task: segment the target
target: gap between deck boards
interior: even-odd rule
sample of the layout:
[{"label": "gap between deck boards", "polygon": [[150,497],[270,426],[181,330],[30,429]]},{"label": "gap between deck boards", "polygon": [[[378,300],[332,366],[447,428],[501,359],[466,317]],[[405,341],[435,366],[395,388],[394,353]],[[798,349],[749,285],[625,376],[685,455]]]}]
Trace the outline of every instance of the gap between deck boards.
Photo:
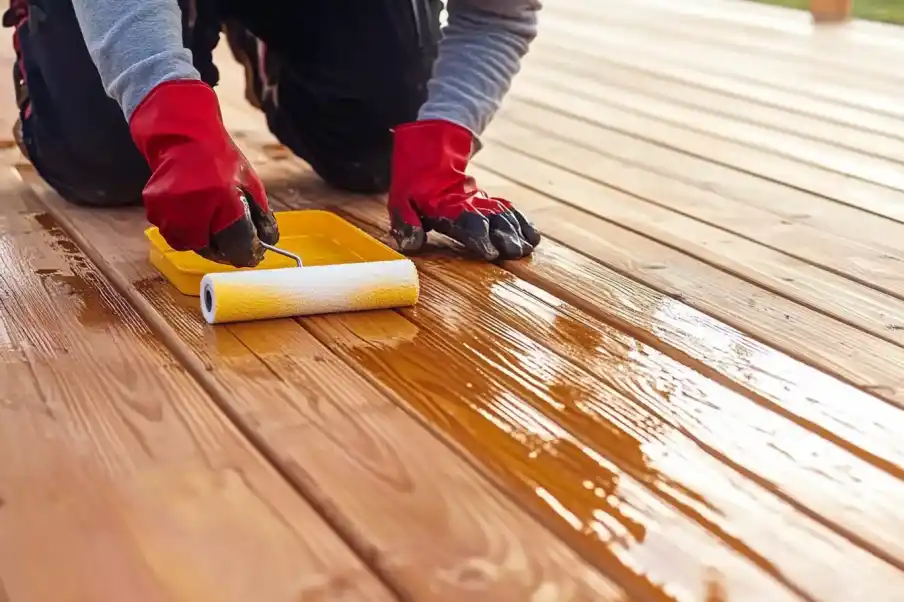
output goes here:
[{"label": "gap between deck boards", "polygon": [[[448,441],[436,438],[391,405],[385,406],[386,394],[333,371],[333,378],[341,378],[353,389],[342,391],[340,400],[325,391],[338,385],[324,381],[312,403],[337,405],[338,414],[328,419],[318,431],[334,435],[314,437],[310,429],[294,430],[292,419],[281,422],[277,416],[255,416],[248,404],[274,404],[288,398],[269,389],[270,399],[262,398],[259,391],[251,392],[256,399],[235,402],[249,393],[220,381],[226,371],[215,359],[199,357],[147,297],[148,290],[140,291],[109,258],[124,255],[111,248],[101,251],[73,220],[70,208],[42,183],[33,181],[46,205],[85,252],[129,300],[242,433],[343,539],[402,600],[458,602],[464,594],[474,599],[519,601],[526,599],[584,602],[603,600],[627,602],[626,594],[575,554],[450,451]],[[272,339],[262,346],[253,344],[257,325],[223,326],[264,366],[282,354],[293,352],[288,339]],[[394,476],[365,474],[370,463],[395,459],[405,464],[386,468],[399,471],[418,494],[413,501],[405,491],[394,491]],[[327,366],[317,355],[334,356],[324,347],[309,358],[316,379]],[[427,525],[418,521],[432,514],[446,519]],[[355,397],[360,407],[338,408]],[[191,305],[182,307],[182,315],[197,310]],[[289,375],[298,370],[287,364],[282,365]],[[640,582],[624,584],[637,591]],[[452,444],[452,448],[467,458],[465,451]],[[246,329],[250,337],[234,334]],[[355,436],[343,442],[341,434]],[[91,217],[82,217],[83,227]],[[380,407],[366,408],[377,401]]]},{"label": "gap between deck boards", "polygon": [[[329,321],[333,319],[331,318],[325,318],[320,321],[329,323]],[[622,578],[618,580],[621,581],[624,585],[624,581],[625,577],[623,575]],[[732,575],[730,574],[732,576],[737,577],[738,575],[736,573]],[[779,595],[775,592],[774,591],[772,595]],[[103,260],[103,258],[99,256],[97,257],[102,260]],[[737,567],[733,570],[737,571],[738,567]],[[805,596],[805,600],[809,598]],[[82,243],[83,243],[87,242],[83,240]],[[777,577],[780,574],[776,574]],[[763,590],[759,590],[762,592],[763,594]],[[781,599],[779,598],[773,598],[776,599]],[[649,594],[651,592],[648,592],[648,596]],[[801,594],[803,595],[802,592],[801,590]],[[625,478],[627,477],[623,477],[621,478]],[[278,458],[277,461],[279,461]]]}]

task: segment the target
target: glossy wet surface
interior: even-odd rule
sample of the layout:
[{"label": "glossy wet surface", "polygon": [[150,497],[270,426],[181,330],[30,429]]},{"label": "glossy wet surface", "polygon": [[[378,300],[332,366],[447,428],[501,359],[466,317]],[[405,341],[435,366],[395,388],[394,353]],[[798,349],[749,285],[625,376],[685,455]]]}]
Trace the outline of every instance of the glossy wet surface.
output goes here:
[{"label": "glossy wet surface", "polygon": [[[804,16],[747,2],[643,0],[615,4],[570,0],[544,8],[546,27],[473,165],[483,186],[518,203],[547,235],[531,260],[490,265],[462,257],[444,240],[416,259],[422,296],[414,308],[208,327],[194,298],[180,295],[148,262],[143,212],[93,210],[66,205],[24,168],[0,177],[3,195],[17,200],[0,207],[0,565],[0,601],[65,600],[383,600],[521,602],[718,602],[895,600],[904,589],[904,371],[904,271],[903,115],[897,104],[904,84],[892,67],[904,52],[898,31],[859,24],[811,32]],[[218,57],[224,118],[267,182],[275,208],[327,208],[388,244],[382,199],[332,192],[266,133],[262,117],[243,101],[241,73],[224,50]]]}]

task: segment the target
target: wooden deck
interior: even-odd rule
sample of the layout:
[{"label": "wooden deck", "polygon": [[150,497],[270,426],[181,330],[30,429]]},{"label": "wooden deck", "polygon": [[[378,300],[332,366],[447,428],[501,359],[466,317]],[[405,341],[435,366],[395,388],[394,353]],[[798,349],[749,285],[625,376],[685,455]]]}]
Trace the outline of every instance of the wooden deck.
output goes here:
[{"label": "wooden deck", "polygon": [[[809,15],[737,0],[557,0],[545,2],[541,35],[474,164],[482,185],[519,203],[548,237],[531,260],[486,266],[436,248],[418,259],[423,300],[413,309],[210,327],[202,322],[196,299],[181,298],[147,263],[142,210],[91,211],[62,203],[9,148],[0,187],[0,602],[402,601],[433,602],[904,601],[904,200],[904,29],[858,22],[813,28]],[[236,138],[259,167],[278,208],[329,207],[388,242],[382,199],[331,192],[271,139],[261,116],[243,100],[241,71],[221,44],[222,107]]]}]

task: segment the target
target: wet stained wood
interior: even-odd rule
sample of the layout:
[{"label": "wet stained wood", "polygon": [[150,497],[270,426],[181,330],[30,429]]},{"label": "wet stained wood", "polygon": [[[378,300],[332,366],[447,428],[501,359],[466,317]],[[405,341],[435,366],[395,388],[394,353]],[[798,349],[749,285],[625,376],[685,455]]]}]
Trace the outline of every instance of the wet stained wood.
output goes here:
[{"label": "wet stained wood", "polygon": [[[436,258],[431,261],[418,262],[419,267],[435,278],[466,293],[478,302],[486,298],[499,298],[506,301],[533,299],[536,306],[547,304],[555,307],[556,311],[543,314],[557,325],[570,320],[571,332],[586,334],[589,339],[600,344],[580,353],[579,341],[586,340],[578,335],[562,343],[550,338],[548,328],[544,328],[535,317],[533,322],[526,319],[527,312],[520,312],[503,304],[495,304],[484,308],[483,312],[502,318],[513,312],[519,316],[512,326],[522,332],[544,331],[543,340],[559,354],[585,367],[595,366],[594,375],[606,381],[611,371],[604,358],[608,360],[614,348],[636,350],[637,343],[618,331],[600,324],[543,290],[491,267]],[[681,378],[648,375],[640,376],[631,391],[643,390],[643,382],[683,382],[685,390],[715,390],[712,382],[665,355],[645,348],[644,353],[655,354],[655,363],[661,371],[667,365],[669,371],[685,374]],[[391,242],[384,234],[388,222],[376,205],[340,204],[337,209],[371,225],[380,224],[384,230],[367,228],[370,233]],[[803,428],[789,435],[789,448],[803,441],[814,433],[821,435],[811,440],[832,450],[835,443],[844,446],[845,440],[814,425],[801,422],[799,416],[786,416]],[[885,450],[897,459],[890,463],[865,456],[862,449],[848,450],[888,474],[874,473],[878,479],[895,477],[887,483],[893,488],[899,486],[898,479],[904,477],[904,460],[899,451]],[[771,413],[751,404],[751,400],[731,398],[731,402],[722,404],[736,410],[753,430],[749,441],[755,441],[757,431],[764,432],[768,427],[752,427],[758,414],[764,416],[762,425],[775,418]],[[782,482],[783,474],[767,477],[769,481],[780,486],[783,491],[791,491],[801,484],[798,480]],[[745,455],[758,458],[757,467],[767,451],[747,451],[735,456],[738,464],[743,464]],[[742,439],[743,426],[724,424],[725,430]],[[818,486],[814,483],[803,487],[799,495],[806,499],[810,494],[809,488]],[[818,507],[822,501],[814,499],[805,505],[812,508]],[[817,452],[813,456],[830,457],[835,451],[821,453]],[[701,399],[700,404],[710,407],[719,404]],[[605,330],[604,344],[594,335]],[[619,361],[631,362],[632,356],[626,353]],[[517,289],[518,293],[502,294],[505,288]],[[835,510],[826,509],[825,516],[836,516]],[[753,467],[750,472],[762,473],[763,468]],[[863,507],[864,515],[874,516],[873,512]],[[711,445],[701,436],[697,441],[705,445]],[[837,483],[844,479],[830,477],[829,481]],[[684,427],[689,434],[694,433],[694,427]],[[732,455],[723,449],[718,451],[727,457]],[[723,390],[718,395],[730,396],[729,391]],[[897,515],[891,514],[888,519],[894,523]],[[853,488],[860,478],[847,485]],[[877,400],[872,405],[881,407],[881,402]],[[843,460],[839,465],[853,466]],[[892,412],[900,420],[904,415]]]},{"label": "wet stained wood", "polygon": [[904,385],[899,368],[902,349],[821,315],[696,260],[657,242],[569,208],[547,212],[539,221],[553,237],[567,241],[569,246],[644,284],[681,300],[796,358],[836,375],[901,407]]},{"label": "wet stained wood", "polygon": [[[899,550],[889,554],[859,538],[858,527],[873,530],[875,522],[850,514],[851,525],[822,528],[773,497],[769,490],[788,486],[819,507],[825,498],[815,492],[858,465],[895,489],[903,486],[898,477],[884,474],[826,441],[711,383],[652,350],[649,365],[635,373],[638,342],[579,313],[497,268],[432,258],[417,261],[425,277],[419,307],[401,312],[422,328],[419,337],[409,346],[383,350],[358,330],[359,317],[333,316],[311,320],[325,341],[345,349],[348,356],[429,415],[449,412],[441,403],[417,393],[418,383],[439,366],[456,377],[446,384],[471,406],[473,433],[452,432],[474,448],[480,446],[489,465],[501,465],[516,489],[533,498],[552,496],[559,511],[551,513],[565,528],[591,530],[590,539],[573,544],[589,548],[638,522],[644,529],[670,533],[676,545],[700,546],[699,558],[713,558],[707,538],[696,533],[697,527],[661,507],[662,500],[689,516],[802,596],[825,600],[830,590],[815,591],[800,576],[820,569],[794,567],[794,544],[806,549],[847,550],[888,580],[904,577],[897,569]],[[693,588],[683,577],[702,571],[685,565],[674,577],[651,556],[648,567],[633,546],[626,551],[626,564],[639,568],[653,580],[664,573],[677,591]],[[743,566],[719,565],[731,599],[751,594],[749,581],[738,587],[729,583]],[[801,456],[810,454],[821,459],[815,463],[836,476],[819,475],[804,486]],[[527,450],[507,459],[503,437],[512,437]],[[786,431],[786,442],[758,440],[761,430]],[[832,530],[841,530],[886,561],[851,546]],[[774,545],[756,536],[769,531],[771,540],[779,530],[790,538]],[[727,449],[725,441],[746,441],[744,429],[751,430],[750,444]],[[756,464],[750,472],[730,460],[731,456]],[[542,488],[542,495],[518,485],[517,478]],[[822,463],[833,456],[840,460],[837,473]],[[721,437],[698,423],[720,424]],[[842,556],[826,562],[825,571],[832,572]],[[676,410],[693,397],[700,406]],[[594,492],[567,487],[578,480]],[[769,524],[787,514],[781,530]],[[627,522],[621,512],[628,507],[635,509]],[[455,291],[434,282],[434,277],[454,286]],[[761,462],[771,468],[748,480],[752,471],[763,472]],[[842,506],[822,510],[835,517]],[[889,523],[898,521],[895,510],[890,510]],[[720,407],[704,418],[700,411]],[[530,464],[515,461],[528,454]],[[725,414],[736,410],[735,422]],[[482,414],[484,427],[475,424]],[[837,493],[850,492],[843,484]]]},{"label": "wet stained wood", "polygon": [[[904,414],[875,396],[863,392],[742,334],[737,330],[673,298],[630,279],[590,258],[554,243],[548,238],[529,261],[503,262],[507,269],[568,301],[714,379],[757,400],[764,405],[820,434],[895,475],[904,463],[904,447],[900,446],[896,432],[904,426]],[[256,160],[271,182],[278,182],[277,195],[289,194],[296,207],[301,200],[313,207],[322,202],[347,212],[355,210],[362,197],[328,191],[300,162],[267,162],[261,135],[242,138],[244,152]],[[484,186],[517,200],[518,206],[530,209],[532,217],[542,218],[552,199],[489,171],[476,167],[471,170]],[[370,208],[365,215],[354,213],[357,217],[387,226],[385,212]],[[867,386],[873,393],[895,393],[884,386]]]},{"label": "wet stained wood", "polygon": [[304,600],[387,601],[395,599],[338,537],[240,435],[123,299],[38,204],[24,201],[25,187],[10,180],[9,171],[0,176],[0,443],[0,597],[4,602],[108,600]]},{"label": "wet stained wood", "polygon": [[[624,601],[622,593],[531,517],[494,488],[462,459],[402,410],[391,399],[341,361],[294,320],[280,320],[212,328],[202,321],[196,298],[184,298],[158,276],[146,259],[143,212],[90,210],[67,205],[38,182],[32,182],[42,199],[110,268],[131,299],[158,318],[160,332],[182,351],[182,359],[253,442],[278,464],[292,482],[393,588],[408,598],[427,601],[489,600]],[[367,334],[389,349],[418,337],[418,327],[394,314],[369,320]]]},{"label": "wet stained wood", "polygon": [[[893,475],[899,475],[904,461],[904,446],[900,445],[896,432],[904,426],[904,414],[884,401],[860,391],[756,341],[681,302],[631,280],[587,257],[547,240],[528,261],[503,262],[507,269],[570,302],[709,377],[751,397],[759,403],[832,441]],[[289,168],[295,175],[289,186],[293,202],[300,197],[330,204],[339,210],[385,229],[387,225],[385,211],[380,208],[381,201],[362,201],[359,197],[327,192],[315,179],[299,174],[299,168]],[[548,199],[529,190],[513,188],[511,182],[484,170],[474,169],[481,182],[494,190],[507,190],[526,205],[543,207]]]},{"label": "wet stained wood", "polygon": [[[488,139],[497,141],[476,162],[561,202],[654,239],[773,292],[899,345],[904,344],[904,301],[892,295],[904,296],[904,280],[894,272],[904,258],[872,250],[802,224],[787,224],[783,218],[730,202],[714,193],[621,163],[618,159],[580,147],[571,142],[549,137],[537,141],[537,133],[519,126],[501,122]],[[518,151],[519,141],[529,138],[535,141],[528,155]],[[763,240],[775,241],[776,250],[762,244]],[[900,225],[900,235],[904,235],[904,225]],[[699,215],[704,221],[691,218]]]}]

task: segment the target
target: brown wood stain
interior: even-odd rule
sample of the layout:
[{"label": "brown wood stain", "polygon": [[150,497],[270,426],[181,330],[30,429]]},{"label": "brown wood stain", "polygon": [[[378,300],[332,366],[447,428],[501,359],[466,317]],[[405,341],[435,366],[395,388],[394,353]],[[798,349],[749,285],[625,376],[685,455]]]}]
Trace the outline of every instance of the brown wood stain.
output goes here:
[{"label": "brown wood stain", "polygon": [[[898,83],[886,60],[851,69],[881,50],[888,57],[898,42],[878,30],[804,32],[790,16],[783,20],[752,3],[744,11],[707,2],[648,0],[612,11],[589,2],[565,0],[552,13],[534,54],[557,52],[575,64],[594,64],[580,78],[528,62],[477,161],[498,173],[477,169],[481,182],[527,209],[547,232],[583,254],[547,241],[529,261],[501,263],[505,270],[431,253],[417,261],[424,278],[424,297],[416,309],[209,328],[198,319],[196,301],[181,299],[146,267],[139,220],[57,206],[101,251],[95,255],[119,274],[132,300],[159,322],[225,411],[403,597],[436,600],[622,600],[625,596],[493,490],[398,407],[427,424],[590,560],[640,599],[727,602],[731,600],[882,600],[901,588],[904,548],[897,540],[904,457],[900,345],[893,320],[902,288],[896,274],[904,181],[885,157],[900,160]],[[68,299],[81,329],[100,334],[133,322],[82,306],[117,307],[85,285],[85,271],[53,262],[29,277],[52,295]],[[12,381],[28,383],[10,399],[39,413],[61,411],[36,400],[39,384],[20,364],[22,333],[0,320],[0,363],[18,366]],[[262,152],[306,198],[305,207],[349,202],[348,197],[297,181],[296,160],[273,146]],[[184,598],[207,599],[179,564],[181,549],[160,545],[148,565],[182,584]],[[212,479],[187,477],[183,488],[221,505],[236,478],[231,472]],[[659,75],[645,83],[600,67],[614,56]],[[603,184],[619,187],[686,217],[675,220],[662,208],[636,213],[631,194],[601,198]],[[385,208],[366,202],[348,210],[385,231]],[[57,337],[36,335],[31,340],[50,359],[66,358]],[[239,113],[240,92],[228,92],[231,72],[224,67],[224,113]],[[574,150],[582,146],[608,148],[631,165]],[[136,403],[148,422],[168,417],[159,404]],[[721,227],[781,251],[763,255],[759,246],[720,235]],[[831,236],[784,222],[819,223]],[[696,93],[692,88],[722,88],[725,97]],[[689,87],[651,85],[691,77]],[[799,114],[809,113],[808,134],[800,135]],[[734,101],[755,94],[758,106]],[[330,582],[358,583],[341,573]],[[587,122],[620,128],[615,135]]]},{"label": "brown wood stain", "polygon": [[[163,319],[162,335],[187,353],[182,360],[216,397],[220,406],[288,478],[396,591],[411,599],[456,602],[464,598],[490,601],[623,602],[626,596],[482,478],[461,459],[395,405],[392,400],[349,367],[294,320],[281,320],[210,328],[201,318],[197,298],[182,297],[152,271],[140,241],[145,216],[139,211],[90,211],[63,203],[38,182],[33,183],[42,198],[81,238],[79,242],[107,262],[134,304],[146,303],[148,312]],[[385,345],[395,344],[394,339],[411,340],[419,329],[396,313],[388,312],[394,322],[375,322],[363,332]]]},{"label": "brown wood stain", "polygon": [[[833,545],[846,550],[845,554],[854,554],[874,570],[881,580],[899,578],[897,571],[863,551],[857,550],[833,532],[837,530],[858,542],[868,550],[875,551],[895,564],[897,544],[856,512],[847,514],[842,524],[836,524],[825,516],[835,516],[844,506],[837,508],[826,506],[821,494],[812,494],[808,488],[823,486],[837,478],[850,479],[846,474],[852,463],[872,473],[875,478],[886,480],[890,487],[900,487],[900,481],[893,480],[826,441],[766,411],[754,404],[688,370],[676,362],[610,329],[602,329],[588,318],[576,319],[576,313],[554,298],[494,268],[441,258],[419,261],[419,266],[431,275],[453,284],[480,308],[468,311],[462,307],[463,301],[450,291],[434,292],[429,280],[424,284],[425,296],[417,309],[402,312],[422,327],[421,340],[425,329],[441,332],[454,332],[455,345],[477,355],[468,357],[468,362],[453,365],[448,358],[424,360],[400,373],[401,368],[384,366],[391,360],[373,357],[382,345],[362,346],[361,319],[342,316],[342,325],[334,324],[329,339],[334,340],[340,338],[338,331],[353,321],[352,336],[348,338],[348,347],[365,356],[354,355],[366,374],[381,374],[386,386],[403,386],[390,383],[403,379],[414,379],[417,371],[430,374],[426,364],[435,364],[455,375],[467,373],[468,366],[488,364],[483,371],[484,379],[501,370],[505,375],[519,358],[530,356],[530,352],[524,348],[499,358],[500,349],[519,342],[510,335],[551,344],[561,356],[581,364],[624,395],[639,400],[640,405],[660,414],[609,418],[616,427],[597,431],[596,437],[607,431],[617,441],[619,437],[643,427],[625,425],[651,423],[654,433],[657,428],[669,431],[676,427],[694,440],[690,445],[704,443],[716,459],[735,465],[720,450],[724,450],[745,462],[754,457],[762,459],[762,453],[772,454],[775,458],[751,465],[752,474],[743,466],[736,466],[743,475],[748,475],[767,489],[763,490],[742,478],[715,467],[715,474],[723,474],[731,485],[723,488],[712,481],[714,474],[702,481],[690,480],[698,487],[708,488],[719,502],[715,507],[707,503],[707,497],[686,488],[681,480],[670,480],[659,475],[651,478],[664,481],[666,490],[673,490],[719,515],[730,514],[731,496],[726,497],[724,492],[734,488],[759,499],[758,506],[794,516],[798,507],[811,516],[811,510],[796,500],[789,500],[790,507],[770,499],[769,492],[780,493],[769,480],[760,476],[761,466],[768,466],[767,476],[784,479],[781,485],[790,487],[824,512],[815,514],[814,518],[828,527],[818,529],[802,514],[796,517],[802,529],[798,535],[785,534],[789,539],[775,546],[766,538],[757,537],[769,531],[768,524],[753,528],[746,539],[728,539],[731,543],[756,559],[758,554],[750,546],[766,545],[770,552],[758,560],[768,566],[778,579],[785,579],[783,572],[795,573],[794,560],[801,554],[813,553],[813,542],[808,539],[809,532],[814,529],[836,543],[823,548],[827,556],[820,560],[827,580],[831,578],[837,563],[841,563],[846,556],[831,559],[835,554]],[[545,421],[534,417],[537,407],[519,408],[517,402],[509,400],[509,405],[495,412],[481,405],[477,411],[503,431],[530,442],[531,426],[513,426],[505,422],[527,417],[547,429],[546,434],[554,443],[533,443],[532,451],[524,453],[532,458],[548,448],[556,451],[553,455],[560,461],[568,463],[569,454],[583,455],[569,445],[568,437],[588,432],[586,428],[561,417]],[[815,476],[810,485],[794,481],[808,473],[787,479],[788,470],[795,474],[799,466],[800,446],[804,439],[821,451],[812,453],[822,456],[838,458],[838,475],[827,480]],[[548,395],[546,407],[564,403],[570,398],[592,407],[582,397],[579,375],[556,369],[562,376],[544,384]],[[565,489],[556,503],[576,521],[572,527],[587,534],[580,508],[599,509],[584,505],[576,495],[579,491]],[[750,443],[758,443],[759,429],[774,429],[784,433],[785,445],[796,454],[792,460],[783,452],[775,454],[776,449],[770,445],[757,450],[748,448]],[[737,424],[723,424],[725,431],[700,431],[701,410],[712,410],[715,403],[723,415],[714,414],[706,423],[732,420],[732,414],[736,415]],[[628,383],[618,381],[627,370],[606,363],[619,356],[626,365],[641,363],[642,367],[636,377],[627,376]],[[483,396],[485,392],[476,388],[478,377],[467,379],[466,388],[455,393],[469,401],[475,396]],[[401,395],[409,402],[417,397],[413,387],[429,388],[430,375],[407,386]],[[436,407],[418,403],[418,407],[435,421],[452,428],[449,418],[438,414]],[[863,511],[873,516],[878,509],[874,507],[869,489],[864,489]],[[730,443],[738,437],[737,429],[750,429],[752,438],[739,447]],[[724,534],[737,532],[737,527],[730,522],[723,527],[717,523],[707,525],[714,532]],[[527,387],[519,388],[502,379],[509,394],[524,402],[523,394]],[[738,504],[738,519],[749,520],[745,502],[741,496],[732,503]],[[650,381],[666,387],[667,396],[656,402],[659,391],[649,392]],[[605,403],[596,405],[598,414],[611,417],[612,397]],[[424,316],[438,311],[444,322],[438,326],[425,322]],[[817,597],[831,596],[838,591],[838,582],[819,591]],[[675,412],[681,404],[689,402],[694,405],[693,397],[700,397],[700,407]],[[536,470],[547,478],[562,471],[547,466]],[[692,452],[685,460],[689,465],[706,466],[707,460],[693,458]],[[609,459],[625,453],[624,443],[615,443],[619,451],[607,451]],[[431,338],[422,344],[421,348],[437,348],[444,344]],[[799,553],[784,554],[794,546],[789,541],[803,545]],[[886,510],[890,522],[898,518],[891,505]],[[628,466],[643,466],[643,460],[632,460],[628,454]],[[317,324],[339,320],[331,317],[312,319]],[[857,481],[839,490],[838,495],[844,496],[848,487],[857,488]],[[753,416],[761,416],[762,427],[750,423]],[[492,449],[503,447],[496,435],[493,439]],[[877,545],[890,545],[892,551],[882,553]],[[613,481],[612,475],[600,477],[604,485]],[[405,351],[394,348],[392,362]],[[673,498],[670,502],[680,508],[685,501]],[[491,339],[480,339],[480,332],[492,333]],[[553,355],[534,351],[533,355],[547,358]],[[684,511],[701,521],[692,508]],[[675,450],[676,441],[673,434],[669,448]],[[347,206],[355,213],[360,207],[354,204]],[[629,532],[634,523],[620,525]],[[519,472],[507,465],[501,471]],[[499,460],[487,459],[489,465],[499,464]],[[444,388],[451,386],[447,378],[442,380]],[[374,219],[374,213],[366,209],[365,214]],[[580,441],[585,455],[587,441]],[[533,476],[535,482],[542,482],[543,477]],[[868,539],[881,540],[882,544],[871,543]],[[443,310],[436,309],[447,305],[454,306]],[[487,439],[489,435],[483,435],[475,439]],[[465,332],[477,333],[467,338]],[[542,367],[534,366],[533,371],[540,371]],[[531,370],[525,368],[521,378]],[[683,471],[685,481],[690,473]],[[556,428],[565,430],[555,435]],[[540,387],[534,382],[534,390]],[[730,451],[734,446],[738,453]],[[465,420],[457,415],[456,420]]]},{"label": "brown wood stain", "polygon": [[[873,464],[899,479],[904,478],[904,447],[896,433],[904,427],[904,414],[883,401],[787,356],[676,300],[639,284],[585,256],[547,240],[529,260],[503,263],[515,275],[568,301],[604,323],[610,323],[622,331],[726,386],[751,398],[758,403]],[[388,221],[383,206],[373,201],[353,202],[353,197],[338,205],[340,212],[379,227],[369,232],[384,238]],[[469,271],[469,279],[478,273]],[[436,274],[446,274],[445,267]]]},{"label": "brown wood stain", "polygon": [[395,599],[348,548],[235,431],[192,379],[173,360],[124,301],[47,215],[35,215],[23,188],[0,178],[3,195],[0,251],[0,497],[5,501],[0,511],[0,598],[11,601],[52,600],[236,601],[259,597],[273,601]]}]

